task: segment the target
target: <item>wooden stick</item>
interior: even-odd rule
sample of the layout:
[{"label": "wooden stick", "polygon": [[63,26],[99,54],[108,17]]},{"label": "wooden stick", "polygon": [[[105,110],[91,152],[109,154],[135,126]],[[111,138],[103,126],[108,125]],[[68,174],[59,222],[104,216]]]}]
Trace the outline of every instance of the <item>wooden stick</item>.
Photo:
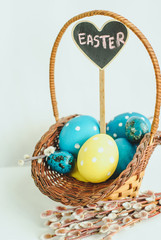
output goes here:
[{"label": "wooden stick", "polygon": [[100,133],[102,134],[106,134],[106,129],[105,114],[105,75],[104,70],[100,69],[99,70],[99,77],[100,93]]}]

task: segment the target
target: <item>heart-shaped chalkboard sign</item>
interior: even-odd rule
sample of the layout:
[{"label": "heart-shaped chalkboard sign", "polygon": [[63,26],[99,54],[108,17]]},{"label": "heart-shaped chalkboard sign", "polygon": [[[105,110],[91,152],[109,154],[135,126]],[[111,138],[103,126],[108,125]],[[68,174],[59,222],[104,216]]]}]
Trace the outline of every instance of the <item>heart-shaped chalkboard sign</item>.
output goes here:
[{"label": "heart-shaped chalkboard sign", "polygon": [[105,23],[101,30],[100,30],[94,25],[90,22],[86,21],[82,21],[75,25],[73,31],[73,38],[76,44],[85,55],[91,60],[101,69],[105,68],[107,65],[116,56],[126,43],[128,35],[128,31],[124,24],[120,22],[116,21],[110,21]]}]

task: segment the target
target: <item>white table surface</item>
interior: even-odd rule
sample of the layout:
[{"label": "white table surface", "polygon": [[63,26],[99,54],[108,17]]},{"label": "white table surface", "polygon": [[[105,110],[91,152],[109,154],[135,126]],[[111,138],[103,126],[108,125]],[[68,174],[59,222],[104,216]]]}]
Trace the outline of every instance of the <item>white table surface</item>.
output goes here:
[{"label": "white table surface", "polygon": [[[40,213],[45,210],[52,208],[57,204],[41,193],[35,185],[33,180],[31,177],[31,173],[30,165],[25,167],[0,168],[0,204],[1,208],[0,213],[0,239],[9,240],[38,240],[41,234],[46,232],[46,229],[43,225],[43,221],[40,217]],[[143,239],[143,237],[147,240],[155,239],[158,235],[157,239],[161,239],[161,214],[153,218],[137,224],[131,228],[122,231],[114,236],[112,240],[130,240]],[[161,149],[158,147],[154,153],[147,167],[145,176],[142,183],[141,190],[145,190],[149,189],[153,190],[157,192],[161,192]],[[90,239],[101,239],[101,236],[87,238]]]}]

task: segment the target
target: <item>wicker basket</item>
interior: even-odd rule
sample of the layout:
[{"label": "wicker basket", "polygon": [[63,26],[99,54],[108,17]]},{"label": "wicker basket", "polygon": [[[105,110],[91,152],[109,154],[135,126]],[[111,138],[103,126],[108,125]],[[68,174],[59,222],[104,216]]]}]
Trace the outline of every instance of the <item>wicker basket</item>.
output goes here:
[{"label": "wicker basket", "polygon": [[55,92],[54,76],[54,72],[56,53],[61,39],[68,26],[74,22],[85,17],[89,17],[95,15],[102,15],[109,16],[121,22],[134,32],[141,41],[149,53],[154,68],[156,79],[156,102],[154,116],[150,134],[146,134],[139,145],[132,161],[128,165],[127,167],[116,179],[97,184],[82,182],[66,175],[62,175],[49,169],[45,160],[39,163],[35,160],[32,163],[32,176],[37,186],[43,194],[44,194],[55,201],[60,202],[66,205],[81,206],[99,201],[99,200],[116,199],[127,197],[135,197],[138,193],[143,176],[150,157],[156,146],[161,143],[161,132],[157,132],[159,121],[161,98],[161,76],[158,61],[154,52],[149,42],[136,26],[123,17],[115,13],[107,11],[96,10],[83,13],[74,17],[67,22],[60,31],[57,37],[52,50],[50,62],[50,84],[51,98],[56,124],[50,127],[49,131],[45,133],[41,139],[35,147],[34,156],[37,156],[42,154],[45,148],[52,145],[59,149],[58,142],[60,132],[65,123],[77,115],[74,115],[59,119],[58,111]]}]

